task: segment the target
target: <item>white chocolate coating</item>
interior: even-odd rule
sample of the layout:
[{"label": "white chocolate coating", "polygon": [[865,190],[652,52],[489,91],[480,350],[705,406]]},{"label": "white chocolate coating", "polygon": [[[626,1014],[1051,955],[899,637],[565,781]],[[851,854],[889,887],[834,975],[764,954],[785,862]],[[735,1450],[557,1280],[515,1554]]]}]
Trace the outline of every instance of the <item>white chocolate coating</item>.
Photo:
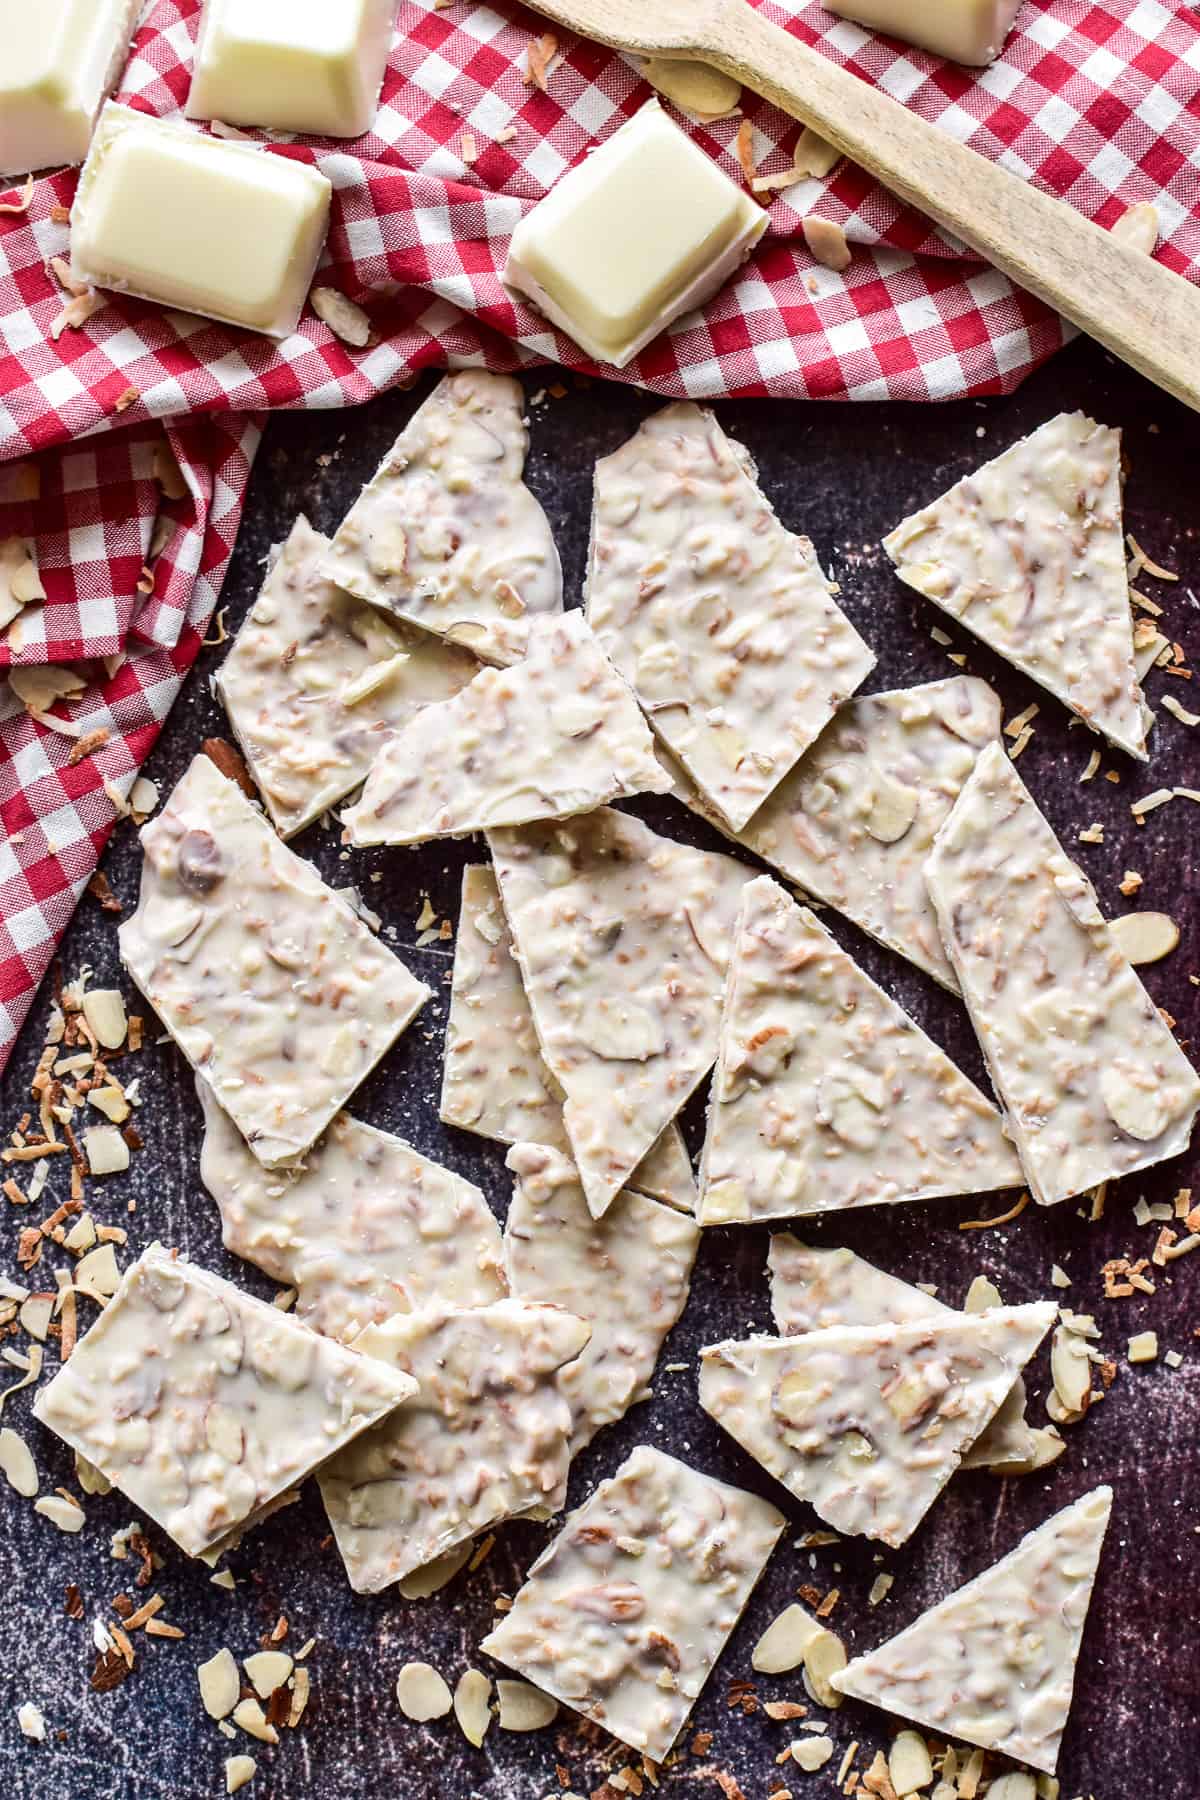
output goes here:
[{"label": "white chocolate coating", "polygon": [[225,1247],[297,1290],[296,1315],[324,1334],[349,1343],[364,1326],[437,1303],[462,1308],[487,1304],[505,1295],[499,1226],[479,1189],[396,1138],[341,1113],[307,1154],[301,1169],[263,1170],[202,1080],[197,1085],[206,1118],[199,1173],[220,1209]]},{"label": "white chocolate coating", "polygon": [[904,581],[950,614],[1121,749],[1147,760],[1144,702],[1135,666],[1123,527],[1119,434],[1078,413],[1058,416],[894,529],[883,544]]},{"label": "white chocolate coating", "polygon": [[995,1108],[930,1038],[856,965],[808,910],[800,907],[768,876],[747,883],[733,943],[701,1171],[700,1223],[724,1224],[977,1192],[1021,1184],[1021,1167]]},{"label": "white chocolate coating", "polygon": [[141,0],[37,0],[36,7],[19,4],[6,4],[2,18],[3,52],[0,56],[0,179],[40,169],[80,163],[86,157],[96,117],[103,102],[120,77],[141,11]]},{"label": "white chocolate coating", "polygon": [[35,1415],[90,1462],[193,1557],[211,1552],[231,1533],[254,1524],[319,1466],[417,1391],[410,1377],[314,1333],[307,1326],[153,1243],[126,1272],[115,1296],[35,1403]]},{"label": "white chocolate coating", "polygon": [[719,1010],[734,919],[747,871],[730,858],[677,845],[626,814],[605,808],[565,824],[488,833],[495,868],[544,1059],[566,1095],[563,1117],[591,1210],[598,1217],[706,1074],[716,1055]]},{"label": "white chocolate coating", "polygon": [[936,1733],[1000,1752],[1053,1775],[1070,1705],[1083,1631],[1112,1504],[1112,1490],[1104,1486],[1094,1489],[1026,1535],[1008,1555],[916,1619],[911,1626],[831,1677],[834,1688],[926,1726]]},{"label": "white chocolate coating", "polygon": [[361,783],[390,735],[428,703],[449,699],[478,673],[479,664],[469,652],[383,616],[378,609],[339,590],[318,572],[330,544],[301,514],[275,556],[261,590],[216,676],[216,686],[251,772],[280,835],[286,839],[296,834]]},{"label": "white chocolate coating", "polygon": [[303,1155],[423,1005],[429,993],[321,880],[312,866],[287,849],[251,802],[202,754],[195,758],[156,818],[141,832],[144,860],[139,905],[118,931],[122,960],[192,1066],[203,1075],[261,1163],[268,1168]]},{"label": "white chocolate coating", "polygon": [[338,586],[411,623],[466,646],[491,663],[519,661],[526,650],[530,617],[562,612],[562,570],[547,518],[522,478],[528,442],[522,389],[513,378],[475,369],[446,374],[409,423],[337,531],[320,571]]},{"label": "white chocolate coating", "polygon": [[937,839],[925,872],[944,938],[1035,1200],[1050,1204],[1187,1150],[1200,1100],[1200,1080],[1105,923],[1090,883],[1065,853],[1002,749],[994,745],[984,752]]},{"label": "white chocolate coating", "polygon": [[660,1763],[677,1737],[778,1541],[786,1520],[769,1502],[727,1485],[643,1444],[567,1518],[557,1538],[536,1561],[512,1605],[480,1647],[633,1748]]},{"label": "white chocolate coating", "polygon": [[570,816],[639,792],[669,792],[670,779],[656,760],[651,736],[629,688],[602,651],[581,611],[530,620],[525,658],[508,668],[485,668],[453,698],[414,714],[379,750],[360,799],[343,814],[349,844],[416,844],[435,838]]},{"label": "white chocolate coating", "polygon": [[981,66],[991,63],[999,54],[1020,9],[1023,0],[828,0],[828,9],[842,17],[895,36],[935,54],[966,65]]},{"label": "white chocolate coating", "polygon": [[529,1304],[513,1299],[470,1310],[431,1309],[394,1317],[361,1333],[355,1347],[416,1378],[421,1393],[394,1426],[369,1433],[320,1473],[321,1493],[351,1585],[358,1592],[378,1592],[501,1520],[532,1512],[547,1518],[565,1503],[571,1409],[555,1383],[558,1370],[579,1355],[588,1341],[589,1325],[555,1307]]},{"label": "white chocolate coating", "polygon": [[847,1535],[862,1534],[896,1547],[909,1538],[1009,1393],[1018,1374],[1053,1323],[1057,1310],[1051,1302],[890,1325],[834,1326],[789,1339],[761,1337],[709,1346],[701,1352],[700,1397],[703,1408],[798,1499],[807,1500],[832,1528]]},{"label": "white chocolate coating", "polygon": [[758,486],[748,451],[727,438],[712,413],[686,402],[672,405],[648,419],[625,445],[597,463],[587,602],[589,619],[604,647],[633,688],[656,731],[728,828],[739,831],[875,665],[874,655],[836,603],[810,541],[785,530]]},{"label": "white chocolate coating", "polygon": [[506,1160],[516,1179],[504,1233],[505,1266],[514,1296],[557,1304],[591,1324],[591,1339],[579,1358],[560,1370],[559,1387],[571,1404],[573,1418],[572,1453],[580,1451],[602,1427],[622,1417],[632,1404],[647,1398],[662,1344],[684,1310],[700,1235],[693,1221],[629,1190],[621,1191],[600,1220],[591,1216],[574,1165],[557,1151],[532,1143],[515,1146]]},{"label": "white chocolate coating", "polygon": [[[868,934],[957,993],[957,979],[946,955],[924,880],[924,865],[934,838],[984,745],[1001,737],[1001,706],[992,689],[980,679],[962,677],[864,697],[848,703],[740,833],[728,834],[817,899],[841,911]],[[672,760],[676,797],[720,829],[723,822]]]},{"label": "white chocolate coating", "polygon": [[[443,1121],[505,1145],[531,1142],[569,1153],[569,1141],[563,1121],[561,1089],[544,1063],[492,867],[470,864],[464,871],[444,1053],[440,1114]],[[630,1176],[627,1186],[688,1212],[694,1212],[697,1195],[695,1179],[679,1126],[672,1122]]]},{"label": "white chocolate coating", "polygon": [[372,127],[390,46],[397,0],[339,0],[334,8],[325,0],[288,0],[282,8],[276,0],[205,0],[186,110],[187,117],[319,136],[354,138]]}]

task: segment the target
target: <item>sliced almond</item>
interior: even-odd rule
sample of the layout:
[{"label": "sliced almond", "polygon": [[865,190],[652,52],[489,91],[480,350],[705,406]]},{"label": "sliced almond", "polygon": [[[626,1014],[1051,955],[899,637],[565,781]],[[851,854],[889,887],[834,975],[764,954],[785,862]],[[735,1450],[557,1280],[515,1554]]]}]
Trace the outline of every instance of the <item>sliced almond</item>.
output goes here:
[{"label": "sliced almond", "polygon": [[1025,1771],[1011,1771],[993,1780],[987,1790],[987,1800],[1037,1800],[1039,1789],[1034,1777]]},{"label": "sliced almond", "polygon": [[28,711],[43,713],[58,700],[77,697],[85,686],[83,678],[76,671],[48,664],[13,668],[8,671],[9,684]]},{"label": "sliced almond", "polygon": [[659,92],[681,109],[709,120],[727,115],[740,103],[742,91],[741,85],[737,80],[703,62],[687,59],[666,59],[652,58],[643,65],[643,77]]},{"label": "sliced almond", "polygon": [[343,706],[350,707],[369,697],[394,678],[410,659],[407,652],[397,652],[392,656],[370,665],[358,676],[343,688],[340,697]]},{"label": "sliced almond", "polygon": [[813,1639],[821,1634],[824,1628],[797,1602],[789,1606],[771,1623],[755,1645],[751,1659],[752,1668],[759,1673],[777,1674],[787,1672],[800,1666]]},{"label": "sliced almond", "polygon": [[467,1740],[475,1747],[481,1747],[491,1723],[491,1680],[477,1669],[467,1669],[459,1679],[454,1690],[453,1705],[455,1716]]},{"label": "sliced almond", "polygon": [[834,1747],[831,1739],[824,1735],[816,1735],[802,1739],[794,1740],[790,1747],[792,1760],[806,1772],[815,1772],[824,1766],[832,1758]]},{"label": "sliced almond", "polygon": [[37,1494],[39,1483],[37,1471],[33,1456],[23,1439],[12,1429],[3,1427],[0,1431],[0,1470],[14,1489],[23,1497],[32,1498]]},{"label": "sliced almond", "polygon": [[240,1754],[226,1759],[224,1763],[226,1790],[227,1796],[236,1793],[252,1779],[256,1771],[256,1760],[248,1755]]},{"label": "sliced almond", "polygon": [[1109,1065],[1102,1070],[1100,1078],[1100,1097],[1109,1116],[1122,1132],[1139,1142],[1151,1142],[1163,1134],[1171,1122],[1173,1114],[1169,1098],[1159,1089],[1136,1086],[1117,1066]]},{"label": "sliced almond", "polygon": [[892,1746],[888,1758],[889,1777],[897,1796],[902,1800],[933,1783],[933,1768],[927,1744],[921,1734],[915,1730],[905,1729],[899,1733]]},{"label": "sliced almond", "polygon": [[70,1534],[79,1533],[85,1522],[85,1514],[77,1503],[57,1494],[52,1494],[35,1501],[34,1510],[51,1521],[60,1531]]},{"label": "sliced almond", "polygon": [[238,1702],[240,1693],[240,1679],[236,1661],[229,1649],[223,1647],[209,1660],[197,1666],[197,1677],[201,1699],[206,1712],[213,1720],[220,1720],[232,1713]]},{"label": "sliced almond", "polygon": [[76,1266],[75,1285],[110,1300],[120,1284],[121,1274],[116,1262],[115,1252],[112,1243],[103,1243],[83,1257]]},{"label": "sliced almond", "polygon": [[801,132],[794,153],[793,161],[796,172],[802,177],[822,179],[829,175],[841,159],[842,153],[811,127],[807,125]]},{"label": "sliced almond", "polygon": [[463,1544],[415,1570],[397,1584],[399,1593],[407,1600],[417,1600],[429,1598],[447,1585],[467,1563],[474,1550],[473,1540]]},{"label": "sliced almond", "polygon": [[1111,931],[1121,951],[1132,965],[1140,966],[1160,960],[1176,948],[1180,938],[1179,928],[1171,916],[1158,911],[1139,911],[1113,918],[1109,923]]},{"label": "sliced almond", "polygon": [[77,1481],[85,1494],[99,1496],[107,1495],[111,1490],[112,1485],[99,1469],[77,1451],[73,1454]]},{"label": "sliced almond", "polygon": [[1080,1415],[1087,1409],[1091,1394],[1091,1363],[1085,1342],[1079,1335],[1059,1324],[1053,1334],[1051,1356],[1051,1373],[1055,1392],[1067,1414]]},{"label": "sliced almond", "polygon": [[146,821],[157,807],[159,799],[159,791],[156,783],[145,776],[138,776],[132,785],[129,796],[130,810],[136,824],[140,825]]},{"label": "sliced almond", "polygon": [[964,1300],[963,1309],[966,1313],[977,1314],[1003,1305],[1002,1297],[999,1290],[987,1276],[979,1275],[973,1279]]},{"label": "sliced almond", "polygon": [[843,1696],[830,1685],[830,1677],[847,1666],[847,1655],[842,1641],[831,1631],[824,1629],[811,1640],[804,1653],[803,1670],[804,1684],[810,1696],[819,1705],[828,1709],[838,1709],[842,1704]]},{"label": "sliced almond", "polygon": [[810,251],[817,262],[837,273],[843,272],[849,267],[852,260],[851,252],[843,229],[840,224],[817,215],[810,215],[802,221],[803,235]]},{"label": "sliced almond", "polygon": [[445,1680],[432,1666],[424,1662],[409,1662],[401,1669],[396,1682],[396,1696],[402,1712],[413,1721],[422,1722],[445,1716],[451,1709],[452,1697]]},{"label": "sliced almond", "polygon": [[115,989],[94,989],[86,991],[83,998],[83,1013],[89,1028],[102,1046],[108,1049],[118,1049],[124,1042],[127,1031],[127,1014],[124,1000],[120,991]]},{"label": "sliced almond", "polygon": [[46,1339],[55,1303],[54,1296],[40,1293],[32,1296],[21,1305],[19,1315],[20,1324],[25,1331],[43,1343]]},{"label": "sliced almond", "polygon": [[527,1732],[541,1729],[551,1724],[558,1714],[558,1702],[529,1683],[500,1678],[495,1685],[499,1702],[499,1725],[504,1731]]},{"label": "sliced almond", "polygon": [[919,794],[916,789],[895,779],[883,771],[876,771],[874,789],[870,810],[866,818],[866,828],[872,838],[883,843],[898,842],[910,830],[918,810]]},{"label": "sliced almond", "polygon": [[232,1715],[233,1721],[239,1728],[260,1741],[272,1744],[278,1743],[278,1734],[274,1726],[268,1723],[262,1707],[257,1699],[246,1698],[240,1701],[234,1709]]},{"label": "sliced almond", "polygon": [[[1132,248],[1148,255],[1153,253],[1159,237],[1159,215],[1155,206],[1147,201],[1130,206],[1111,226],[1112,236]],[[990,1793],[995,1794],[995,1784]],[[1015,1794],[1009,1800],[1016,1800]]]},{"label": "sliced almond", "polygon": [[[276,1650],[264,1650],[243,1659],[243,1668],[260,1698],[267,1699],[279,1688],[285,1685],[293,1673],[294,1661],[289,1654]],[[239,1425],[239,1438],[242,1431]]]},{"label": "sliced almond", "polygon": [[129,1146],[114,1125],[90,1127],[82,1135],[83,1147],[92,1176],[99,1176],[126,1170],[129,1166],[130,1156]]},{"label": "sliced almond", "polygon": [[340,340],[358,348],[363,348],[368,344],[371,332],[370,319],[363,309],[337,290],[327,287],[314,287],[310,293],[309,300],[314,312]]}]

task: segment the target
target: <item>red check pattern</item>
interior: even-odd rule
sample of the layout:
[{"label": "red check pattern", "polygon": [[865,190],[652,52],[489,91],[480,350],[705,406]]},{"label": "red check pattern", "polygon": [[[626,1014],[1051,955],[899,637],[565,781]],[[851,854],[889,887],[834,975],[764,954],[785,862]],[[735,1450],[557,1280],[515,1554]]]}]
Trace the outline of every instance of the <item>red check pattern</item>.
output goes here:
[{"label": "red check pattern", "polygon": [[[0,813],[9,834],[0,854],[0,1063],[115,815],[101,775],[129,783],[194,655],[228,563],[263,409],[354,405],[430,366],[469,362],[506,370],[551,361],[594,373],[579,350],[505,290],[499,277],[511,229],[563,171],[634,112],[649,93],[632,63],[585,41],[562,39],[544,92],[528,80],[528,47],[546,28],[516,4],[403,0],[375,132],[352,145],[273,137],[271,153],[317,162],[336,189],[322,281],[366,306],[375,332],[366,350],[350,350],[310,313],[282,345],[114,295],[83,327],[51,333],[63,304],[49,261],[68,252],[68,227],[52,215],[72,202],[74,171],[39,181],[28,213],[0,215],[0,463],[35,457],[42,475],[39,499],[7,499],[0,467],[0,536],[36,536],[49,598],[0,649],[0,663],[126,657],[65,713],[86,728],[102,722],[113,735],[101,756],[68,766],[69,743],[0,701]],[[827,181],[802,183],[770,199],[768,232],[740,276],[711,303],[654,342],[623,376],[663,395],[934,400],[1009,390],[1064,342],[1062,322],[844,162]],[[1192,8],[1157,0],[1027,0],[1002,59],[983,73],[965,72],[836,19],[814,0],[750,0],[791,31],[972,146],[1109,225],[1137,200],[1159,207],[1162,260],[1191,280],[1200,279],[1200,18]],[[201,0],[151,0],[119,97],[157,116],[178,113],[186,97]],[[148,596],[136,590],[160,498],[146,466],[158,420],[168,420],[190,493],[166,508],[174,526]],[[756,165],[764,175],[790,167],[798,126],[747,93]],[[855,255],[844,277],[813,264],[800,225],[813,209],[842,224]],[[735,119],[687,128],[736,177]]]}]

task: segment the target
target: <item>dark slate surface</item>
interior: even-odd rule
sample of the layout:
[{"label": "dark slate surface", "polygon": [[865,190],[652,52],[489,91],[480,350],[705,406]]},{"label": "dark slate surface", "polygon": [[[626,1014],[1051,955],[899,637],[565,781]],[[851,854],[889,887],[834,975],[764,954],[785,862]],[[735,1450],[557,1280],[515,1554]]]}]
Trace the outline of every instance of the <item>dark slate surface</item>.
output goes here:
[{"label": "dark slate surface", "polygon": [[[903,1553],[884,1556],[861,1544],[803,1553],[791,1541],[817,1520],[787,1499],[698,1409],[692,1364],[703,1342],[768,1323],[764,1230],[712,1232],[703,1245],[690,1306],[664,1357],[689,1371],[659,1374],[655,1399],[598,1440],[572,1473],[572,1504],[643,1438],[780,1500],[794,1523],[681,1741],[700,1727],[714,1734],[710,1756],[689,1755],[662,1779],[668,1794],[718,1796],[714,1770],[733,1771],[748,1800],[771,1793],[788,1727],[727,1709],[728,1680],[747,1676],[753,1641],[804,1581],[843,1592],[834,1622],[855,1648],[871,1646],[1009,1548],[1024,1531],[1101,1479],[1115,1484],[1118,1506],[1090,1623],[1061,1769],[1064,1800],[1184,1800],[1196,1786],[1195,1594],[1199,1580],[1200,1257],[1159,1276],[1155,1297],[1105,1303],[1098,1269],[1111,1255],[1149,1253],[1156,1231],[1134,1227],[1133,1200],[1169,1198],[1190,1174],[1179,1162],[1111,1191],[1103,1223],[1087,1224],[1078,1205],[1033,1211],[1002,1230],[959,1234],[956,1223],[1004,1205],[975,1198],[832,1219],[808,1228],[813,1241],[847,1243],[956,1302],[981,1269],[1015,1302],[1047,1295],[1053,1260],[1072,1276],[1069,1304],[1096,1312],[1121,1374],[1050,1473],[1018,1482],[959,1477]],[[311,1483],[301,1503],[265,1525],[232,1557],[238,1591],[228,1595],[155,1532],[165,1564],[156,1582],[187,1641],[139,1641],[135,1674],[113,1694],[90,1692],[90,1623],[133,1571],[109,1558],[109,1535],[132,1516],[119,1494],[88,1502],[85,1533],[67,1538],[6,1489],[0,1573],[9,1601],[0,1683],[0,1783],[11,1800],[173,1800],[222,1792],[221,1760],[234,1749],[259,1753],[256,1800],[536,1800],[559,1793],[556,1764],[583,1796],[629,1759],[563,1716],[555,1729],[522,1739],[494,1730],[480,1753],[466,1746],[452,1720],[419,1727],[401,1718],[391,1689],[405,1659],[427,1658],[452,1681],[475,1657],[497,1591],[514,1592],[546,1529],[508,1527],[482,1568],[423,1605],[350,1594]],[[1062,407],[1083,407],[1126,430],[1129,527],[1183,582],[1160,590],[1172,635],[1200,650],[1200,617],[1186,584],[1200,588],[1196,479],[1200,424],[1089,345],[1077,345],[1012,399],[937,408],[844,408],[742,402],[719,408],[725,425],[751,447],[786,524],[808,531],[843,587],[843,603],[879,652],[878,689],[952,672],[928,633],[941,616],[897,584],[877,544],[887,526]],[[1127,866],[1145,874],[1141,904],[1175,911],[1185,930],[1181,949],[1146,977],[1185,1037],[1200,1038],[1195,841],[1200,816],[1182,799],[1133,827],[1127,800],[1160,784],[1200,785],[1199,738],[1162,714],[1149,773],[1109,754],[1121,785],[1077,783],[1091,744],[1046,697],[1020,769],[1069,845],[1080,827],[1101,819],[1106,843],[1075,848],[1110,913],[1128,906],[1115,887]],[[355,414],[284,415],[271,423],[225,599],[235,627],[250,603],[267,549],[301,508],[331,529],[419,398],[396,393]],[[216,1210],[198,1181],[199,1114],[181,1058],[167,1045],[141,1057],[145,1148],[128,1175],[91,1185],[95,1215],[130,1227],[131,1253],[156,1236],[264,1295],[271,1284],[222,1251]],[[594,386],[535,407],[529,477],[559,531],[571,602],[578,598],[586,546],[592,457],[618,445],[652,404],[626,388]],[[313,1633],[313,1700],[303,1728],[274,1749],[224,1740],[200,1709],[193,1666],[224,1644],[247,1654],[284,1610],[296,1645]],[[501,1154],[440,1125],[436,1114],[444,1004],[437,1000],[356,1097],[355,1109],[479,1182],[501,1215],[509,1192]],[[451,952],[414,949],[416,915],[426,890],[440,916],[456,917],[460,867],[482,853],[473,843],[347,856],[316,827],[296,845],[337,885],[353,878],[396,931],[399,954],[442,995]],[[980,1061],[961,1010],[920,975],[833,918],[836,934],[978,1079]],[[165,792],[220,717],[207,683],[223,651],[205,650],[148,767]],[[87,899],[62,947],[68,973],[90,962],[100,983],[121,982],[112,920]],[[27,1431],[47,1489],[74,1481],[68,1453],[30,1419],[26,1392],[9,1404],[4,1421]],[[42,994],[7,1077],[1,1124],[19,1113],[47,1018]],[[1125,1337],[1149,1325],[1185,1357],[1181,1369],[1126,1367]],[[832,1719],[838,1759],[852,1737],[873,1749],[889,1740],[884,1716],[850,1705]],[[103,865],[118,895],[134,900],[140,860],[132,828],[122,827]],[[1039,695],[962,637],[972,670],[997,681],[1009,716]],[[635,807],[681,839],[718,842],[671,802]],[[53,1735],[41,1746],[19,1736],[14,1708],[27,1698],[42,1706]],[[792,1775],[795,1794],[830,1794],[837,1760],[818,1776]],[[872,1612],[865,1596],[882,1566],[897,1577],[891,1596]],[[798,1676],[761,1680],[762,1697],[801,1696]],[[63,1617],[65,1583],[83,1590],[86,1622]],[[1048,1379],[1044,1353],[1032,1371],[1036,1414]],[[15,1274],[16,1214],[2,1267]],[[1200,701],[1191,683],[1170,683],[1186,704]]]}]

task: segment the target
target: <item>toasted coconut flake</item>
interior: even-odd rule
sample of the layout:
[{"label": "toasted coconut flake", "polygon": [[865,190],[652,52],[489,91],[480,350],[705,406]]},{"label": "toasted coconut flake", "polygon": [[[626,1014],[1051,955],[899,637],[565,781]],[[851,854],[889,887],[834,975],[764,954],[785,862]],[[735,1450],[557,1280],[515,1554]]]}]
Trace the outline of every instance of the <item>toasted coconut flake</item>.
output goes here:
[{"label": "toasted coconut flake", "polygon": [[550,66],[558,50],[557,38],[552,33],[546,33],[530,44],[527,55],[527,70],[522,79],[524,85],[537,87],[543,92],[548,92],[547,79]]},{"label": "toasted coconut flake", "polygon": [[79,329],[93,316],[107,305],[105,297],[95,290],[85,290],[70,299],[51,323],[50,328],[51,339],[57,341],[67,329]]},{"label": "toasted coconut flake", "polygon": [[1010,1223],[1020,1216],[1030,1203],[1030,1196],[1026,1191],[1009,1210],[994,1217],[959,1222],[959,1231],[985,1229]]},{"label": "toasted coconut flake", "polygon": [[517,1680],[499,1679],[496,1684],[499,1707],[499,1724],[501,1729],[516,1732],[528,1732],[542,1729],[553,1722],[559,1710],[557,1701],[530,1684]]},{"label": "toasted coconut flake", "polygon": [[20,197],[15,201],[0,203],[0,214],[19,214],[27,212],[32,202],[34,191],[34,175],[29,174],[20,193]]},{"label": "toasted coconut flake", "polygon": [[753,139],[753,127],[749,119],[742,119],[736,135],[734,148],[736,156],[746,182],[752,187],[757,173],[754,154]]}]

